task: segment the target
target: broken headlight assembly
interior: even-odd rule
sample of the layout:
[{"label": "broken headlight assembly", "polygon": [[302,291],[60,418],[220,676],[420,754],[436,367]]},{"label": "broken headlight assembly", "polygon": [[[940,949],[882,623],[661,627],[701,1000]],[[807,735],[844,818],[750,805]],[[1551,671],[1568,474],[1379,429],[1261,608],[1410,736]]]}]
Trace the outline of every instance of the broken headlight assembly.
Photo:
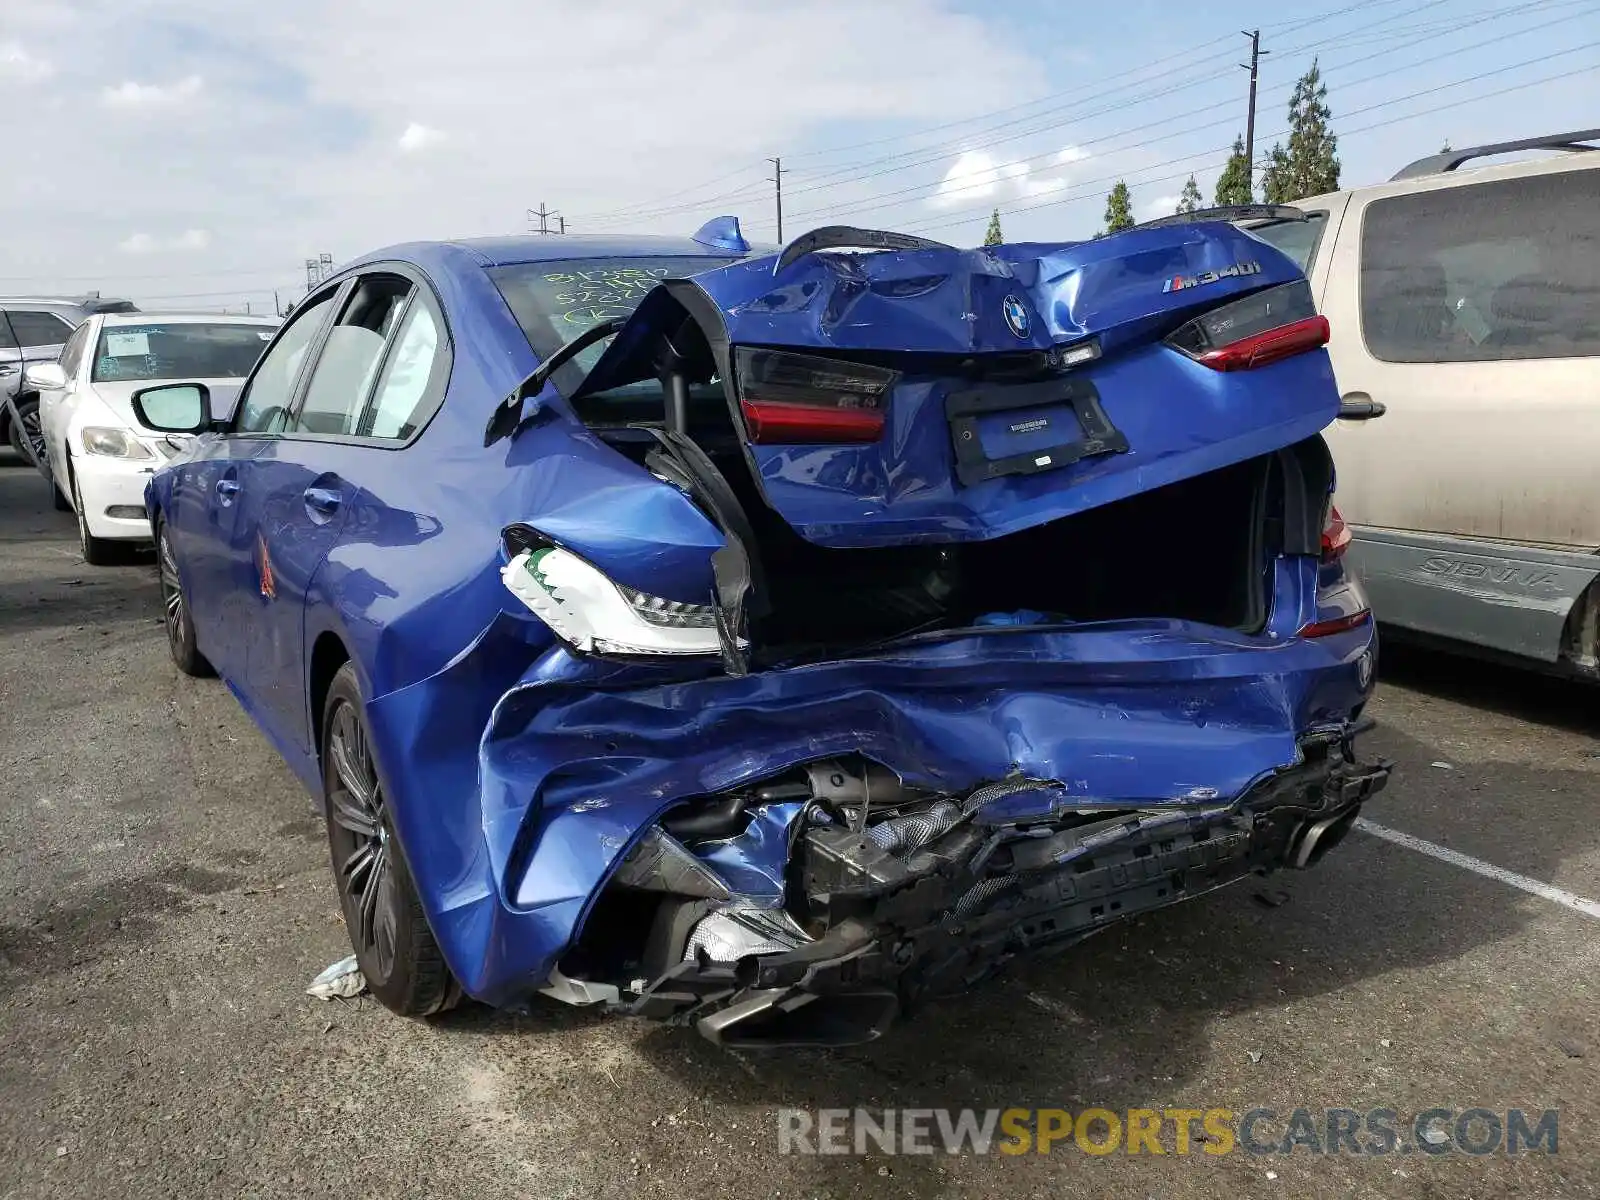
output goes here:
[{"label": "broken headlight assembly", "polygon": [[628,655],[716,655],[722,650],[715,607],[671,600],[618,584],[592,564],[567,549],[550,544],[522,545],[508,538],[509,560],[500,573],[508,589],[568,644],[581,652]]}]

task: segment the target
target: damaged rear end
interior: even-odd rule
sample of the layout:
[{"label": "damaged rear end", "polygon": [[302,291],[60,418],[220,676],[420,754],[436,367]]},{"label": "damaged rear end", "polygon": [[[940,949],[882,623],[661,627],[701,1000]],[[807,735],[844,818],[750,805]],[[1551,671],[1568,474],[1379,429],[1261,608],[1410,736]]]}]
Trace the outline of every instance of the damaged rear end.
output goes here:
[{"label": "damaged rear end", "polygon": [[532,991],[694,1025],[710,1038],[734,1045],[834,1044],[871,1038],[924,999],[972,986],[1023,952],[1068,947],[1118,919],[1188,899],[1252,873],[1310,866],[1339,841],[1390,768],[1361,763],[1353,746],[1375,670],[1373,624],[1358,582],[1345,571],[1331,460],[1319,432],[1338,411],[1323,320],[1293,262],[1229,224],[1143,229],[1089,243],[966,251],[868,230],[817,230],[782,252],[657,285],[580,375],[560,355],[492,419],[485,435],[580,445],[586,490],[580,504],[548,482],[504,536],[505,583],[556,640],[498,707],[479,762],[498,907],[492,927],[445,952],[470,993],[503,1002]]}]

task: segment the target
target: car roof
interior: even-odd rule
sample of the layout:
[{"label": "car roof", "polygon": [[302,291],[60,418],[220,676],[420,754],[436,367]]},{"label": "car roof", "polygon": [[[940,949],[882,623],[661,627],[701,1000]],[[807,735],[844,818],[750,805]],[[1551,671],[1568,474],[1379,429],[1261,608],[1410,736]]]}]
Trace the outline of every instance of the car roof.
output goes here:
[{"label": "car roof", "polygon": [[524,235],[413,242],[386,247],[364,255],[344,266],[341,271],[361,265],[388,260],[429,262],[467,259],[485,268],[575,259],[688,256],[722,260],[741,256],[740,252],[709,246],[687,237],[640,235],[621,235],[609,237],[590,237],[559,235]]},{"label": "car roof", "polygon": [[141,325],[155,323],[171,324],[192,323],[258,325],[279,325],[282,319],[272,314],[251,315],[247,314],[221,314],[172,311],[166,312],[157,310],[128,313],[116,313],[104,314],[103,321],[104,326],[111,327],[122,325]]}]

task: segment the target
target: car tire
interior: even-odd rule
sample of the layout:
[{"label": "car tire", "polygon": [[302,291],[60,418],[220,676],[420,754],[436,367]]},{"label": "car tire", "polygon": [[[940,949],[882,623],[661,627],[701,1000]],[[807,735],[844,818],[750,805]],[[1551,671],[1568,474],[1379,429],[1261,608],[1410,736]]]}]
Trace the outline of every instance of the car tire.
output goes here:
[{"label": "car tire", "polygon": [[55,510],[61,512],[74,512],[73,504],[63,492],[54,479],[46,479],[51,492],[52,503]]},{"label": "car tire", "polygon": [[421,1017],[445,1011],[459,1000],[460,992],[431,931],[385,802],[373,754],[359,683],[353,666],[346,662],[333,677],[322,715],[322,770],[331,863],[350,940],[370,991],[385,1007],[402,1016]]},{"label": "car tire", "polygon": [[90,533],[84,513],[81,494],[76,475],[68,464],[69,485],[71,490],[71,507],[75,515],[80,551],[85,562],[92,566],[103,566],[114,565],[122,561],[122,547],[115,541],[96,537]]},{"label": "car tire", "polygon": [[181,672],[192,677],[209,677],[215,674],[214,668],[197,649],[190,605],[183,588],[165,523],[159,520],[156,531],[157,564],[163,605],[163,619],[172,660]]},{"label": "car tire", "polygon": [[34,440],[34,449],[42,461],[44,451],[39,438],[39,399],[31,394],[28,398],[19,398],[15,400],[15,407],[18,420],[12,423],[9,432],[9,437],[13,450],[21,456],[26,462],[30,461],[29,452],[24,443],[26,438],[31,434]]}]

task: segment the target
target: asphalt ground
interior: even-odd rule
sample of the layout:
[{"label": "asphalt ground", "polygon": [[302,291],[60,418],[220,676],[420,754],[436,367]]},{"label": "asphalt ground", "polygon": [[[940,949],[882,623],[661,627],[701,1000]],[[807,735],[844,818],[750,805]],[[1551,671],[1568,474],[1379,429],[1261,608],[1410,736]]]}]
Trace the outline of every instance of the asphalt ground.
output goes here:
[{"label": "asphalt ground", "polygon": [[[368,1001],[322,1002],[302,994],[312,975],[347,952],[322,831],[306,797],[221,684],[179,677],[166,655],[151,557],[111,569],[81,563],[69,515],[52,512],[41,478],[12,459],[0,463],[0,1175],[0,1197],[997,1196],[1570,1197],[1600,1195],[1600,920],[1558,899],[1600,896],[1600,692],[1385,644],[1369,748],[1399,762],[1396,778],[1365,814],[1372,821],[1560,890],[1552,900],[1362,831],[1317,868],[1227,890],[1132,922],[924,1014],[879,1043],[852,1051],[732,1055],[682,1032],[546,1004],[518,1016],[469,1005],[432,1023],[401,1021]],[[1039,1154],[779,1154],[779,1109],[908,1108],[1149,1110],[1272,1109],[1250,1132],[1258,1149],[1309,1129],[1324,1143],[1326,1108],[1396,1110],[1399,1142],[1391,1153],[1259,1153],[1162,1135],[1167,1154],[1086,1153],[1070,1134]],[[1475,1154],[1416,1141],[1412,1115],[1431,1109],[1558,1112],[1557,1151]]]}]

